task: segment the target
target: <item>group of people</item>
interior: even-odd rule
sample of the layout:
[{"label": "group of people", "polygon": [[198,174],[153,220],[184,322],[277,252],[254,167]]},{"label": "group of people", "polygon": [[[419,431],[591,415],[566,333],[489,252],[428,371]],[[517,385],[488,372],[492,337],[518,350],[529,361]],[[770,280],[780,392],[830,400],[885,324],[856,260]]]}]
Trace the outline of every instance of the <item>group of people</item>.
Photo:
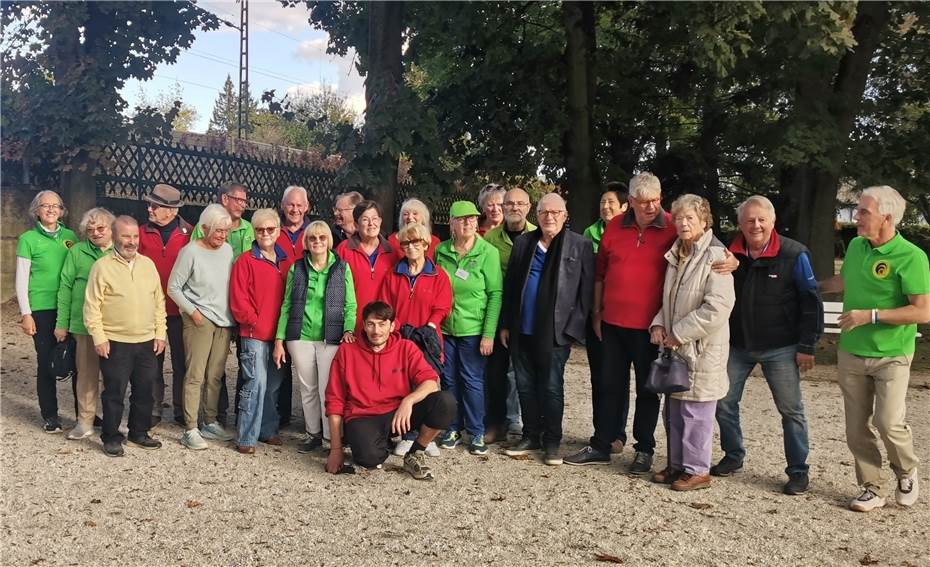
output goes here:
[{"label": "group of people", "polygon": [[[279,429],[290,420],[293,374],[297,376],[305,433],[298,452],[328,451],[327,472],[343,472],[347,447],[356,466],[376,469],[394,452],[415,479],[433,478],[428,458],[464,443],[471,454],[480,455],[515,431],[521,436],[503,451],[515,457],[541,451],[546,465],[605,465],[628,444],[626,423],[632,411],[633,456],[627,471],[681,491],[699,489],[742,470],[746,455],[739,418],[743,387],[754,366],[760,365],[782,419],[788,495],[808,490],[808,433],[799,376],[814,365],[814,348],[823,330],[821,291],[844,291],[838,370],[846,411],[847,438],[861,491],[848,506],[866,512],[886,504],[879,437],[895,472],[897,504],[911,506],[917,499],[917,459],[904,411],[917,323],[930,322],[930,272],[926,254],[897,233],[906,203],[894,189],[883,185],[864,190],[856,211],[857,231],[839,276],[817,284],[807,247],[776,232],[773,203],[761,195],[748,198],[737,209],[739,232],[728,248],[714,235],[709,201],[695,194],[680,195],[665,212],[658,177],[642,172],[626,184],[610,183],[600,200],[600,218],[580,235],[569,228],[566,200],[553,192],[536,202],[536,226],[527,219],[533,205],[526,190],[488,184],[475,203],[460,200],[450,206],[450,239],[442,241],[433,234],[429,208],[417,198],[401,204],[398,231],[385,236],[381,208],[355,191],[337,196],[332,222],[313,216],[306,189],[293,185],[283,192],[280,210],[258,209],[247,221],[248,189],[239,183],[224,186],[193,227],[177,215],[182,203],[178,189],[161,183],[148,194],[148,223],[95,207],[82,215],[77,235],[63,225],[65,205],[54,191],[39,191],[29,209],[37,224],[19,238],[16,283],[24,331],[34,338],[38,366],[37,391],[45,432],[62,432],[50,359],[57,342],[74,341],[76,422],[67,439],[84,439],[99,425],[104,454],[120,457],[124,443],[150,450],[162,445],[150,432],[162,417],[165,348],[171,353],[173,419],[184,428],[180,444],[191,450],[208,449],[207,440],[234,441],[239,453],[254,454],[257,444],[283,445]],[[573,344],[585,344],[590,368],[593,434],[584,449],[561,457],[565,367]],[[687,364],[688,390],[659,396],[645,386],[659,352],[673,352]],[[227,361],[231,342],[236,344],[235,431],[228,431]],[[652,471],[660,406],[667,440],[665,468]],[[714,420],[719,425],[723,459],[711,464]],[[127,435],[120,430],[127,386],[131,387]],[[635,403],[630,400],[631,366],[635,377]]]}]

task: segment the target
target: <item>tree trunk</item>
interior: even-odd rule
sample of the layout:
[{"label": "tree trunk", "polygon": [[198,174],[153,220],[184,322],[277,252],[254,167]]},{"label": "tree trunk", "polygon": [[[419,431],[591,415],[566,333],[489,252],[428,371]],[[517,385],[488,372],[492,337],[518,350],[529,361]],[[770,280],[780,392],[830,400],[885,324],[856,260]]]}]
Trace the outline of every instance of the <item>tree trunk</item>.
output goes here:
[{"label": "tree trunk", "polygon": [[[788,202],[786,225],[788,235],[808,245],[812,253],[812,262],[815,274],[820,279],[832,276],[834,271],[833,226],[842,163],[848,147],[849,138],[864,92],[873,57],[890,16],[888,2],[863,2],[858,4],[858,13],[852,30],[857,45],[841,59],[835,76],[808,77],[800,79],[796,93],[797,103],[808,115],[808,124],[829,127],[836,143],[826,150],[826,158],[789,167],[785,173]],[[827,106],[817,106],[826,99]]]},{"label": "tree trunk", "polygon": [[581,231],[597,218],[596,205],[599,199],[600,187],[600,178],[595,152],[593,117],[594,112],[596,80],[594,69],[594,58],[596,49],[594,7],[593,2],[562,2],[562,18],[566,36],[566,46],[564,56],[566,72],[566,93],[569,124],[567,131],[563,135],[563,154],[566,171],[564,178],[567,194],[571,199],[572,207],[570,212],[575,230]]},{"label": "tree trunk", "polygon": [[77,222],[86,211],[96,206],[96,195],[95,172],[97,160],[89,155],[87,151],[82,150],[70,160],[68,168],[61,173],[60,182],[61,195],[69,214],[70,219],[69,224],[76,228]]},{"label": "tree trunk", "polygon": [[[385,126],[391,124],[390,114],[403,83],[402,55],[404,2],[394,2],[378,1],[369,3],[369,59],[368,72],[365,82],[366,114],[366,136],[369,147],[381,147],[380,139],[392,133]],[[383,230],[388,233],[394,230],[394,216],[399,158],[394,152],[381,150],[372,165],[376,178],[375,186],[369,189],[370,198],[381,206],[383,214]]]}]

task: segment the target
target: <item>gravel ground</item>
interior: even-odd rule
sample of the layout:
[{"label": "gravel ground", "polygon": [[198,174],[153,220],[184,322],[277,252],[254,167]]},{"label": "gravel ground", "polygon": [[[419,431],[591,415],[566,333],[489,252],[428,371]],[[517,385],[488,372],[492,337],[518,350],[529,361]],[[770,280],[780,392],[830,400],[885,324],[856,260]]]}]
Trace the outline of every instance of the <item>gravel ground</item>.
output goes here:
[{"label": "gravel ground", "polygon": [[[811,490],[805,496],[787,497],[779,492],[784,479],[780,420],[762,379],[749,380],[743,404],[748,457],[743,472],[729,479],[716,479],[710,489],[682,494],[621,473],[632,457],[629,448],[608,467],[547,467],[538,459],[510,460],[496,444],[488,457],[479,459],[458,448],[432,461],[437,480],[419,484],[400,470],[400,458],[391,457],[381,472],[334,476],[323,473],[323,453],[310,456],[297,454],[298,431],[285,431],[286,445],[280,449],[261,445],[254,456],[239,455],[231,446],[211,442],[211,450],[194,453],[179,446],[181,427],[165,424],[152,431],[166,446],[155,452],[128,447],[122,460],[104,457],[98,437],[76,442],[40,431],[34,385],[33,352],[7,307],[3,315],[2,388],[0,425],[2,565],[445,565],[550,565],[605,564],[689,566],[807,565],[816,566],[865,565],[930,566],[927,465],[921,465],[922,496],[913,510],[893,505],[867,515],[846,511],[845,502],[856,490],[851,457],[845,445],[842,404],[833,367],[819,367],[803,385],[811,435]],[[590,390],[583,352],[576,349],[567,368],[564,453],[581,448],[591,430]],[[922,463],[930,461],[930,393],[927,375],[919,375],[910,391],[909,417]],[[73,424],[71,386],[59,384],[59,398],[66,426]],[[660,426],[658,455],[664,455],[664,433]]]}]

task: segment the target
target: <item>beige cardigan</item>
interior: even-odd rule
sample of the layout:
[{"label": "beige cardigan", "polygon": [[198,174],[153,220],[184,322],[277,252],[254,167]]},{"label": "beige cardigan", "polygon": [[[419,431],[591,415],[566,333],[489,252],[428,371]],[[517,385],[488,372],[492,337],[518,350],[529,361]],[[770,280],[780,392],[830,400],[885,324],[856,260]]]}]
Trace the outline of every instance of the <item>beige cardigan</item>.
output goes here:
[{"label": "beige cardigan", "polygon": [[689,391],[672,394],[675,399],[694,401],[713,401],[725,397],[729,386],[727,364],[729,349],[729,317],[735,301],[733,276],[714,273],[711,268],[712,263],[725,259],[725,246],[708,229],[694,245],[690,258],[679,277],[679,250],[682,242],[678,239],[664,257],[670,263],[666,271],[663,293],[663,305],[650,326],[662,326],[683,345],[676,351],[688,362],[691,387]]}]

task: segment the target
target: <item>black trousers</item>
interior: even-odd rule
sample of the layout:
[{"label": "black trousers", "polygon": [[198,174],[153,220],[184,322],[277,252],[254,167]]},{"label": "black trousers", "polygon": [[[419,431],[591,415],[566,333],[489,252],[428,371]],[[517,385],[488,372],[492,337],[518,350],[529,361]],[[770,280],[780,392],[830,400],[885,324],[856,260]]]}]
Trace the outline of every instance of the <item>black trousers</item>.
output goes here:
[{"label": "black trousers", "polygon": [[509,381],[507,376],[511,361],[510,351],[500,341],[495,335],[493,351],[488,360],[485,371],[485,430],[495,427],[505,427],[507,423],[507,400],[510,390]]},{"label": "black trousers", "polygon": [[151,427],[153,404],[153,387],[157,379],[158,363],[153,349],[154,341],[150,340],[140,343],[125,343],[109,340],[110,349],[109,358],[100,358],[100,364],[104,387],[102,396],[103,414],[103,422],[101,436],[103,442],[122,440],[123,436],[118,429],[122,419],[127,385],[131,384],[130,399],[130,408],[128,424],[130,438],[143,437]]},{"label": "black trousers", "polygon": [[[394,412],[355,418],[344,423],[345,442],[351,446],[354,463],[367,468],[373,468],[385,461],[391,452],[389,440],[391,436],[391,424]],[[411,430],[418,430],[421,426],[444,431],[455,418],[457,410],[455,398],[447,391],[438,391],[430,394],[424,399],[413,406],[411,416]]]},{"label": "black trousers", "polygon": [[597,376],[597,385],[593,392],[596,397],[594,405],[595,432],[589,444],[599,451],[609,453],[611,442],[619,438],[626,446],[625,425],[629,414],[630,364],[634,366],[636,385],[636,398],[633,422],[634,450],[653,455],[655,448],[655,430],[658,421],[660,404],[658,396],[644,388],[652,362],[657,357],[658,349],[652,344],[647,330],[624,328],[602,322],[602,370]]},{"label": "black trousers", "polygon": [[[279,418],[279,426],[283,427],[287,425],[291,422],[292,410],[293,384],[293,379],[292,364],[289,355],[281,366],[281,384],[277,399],[277,407]],[[324,415],[323,419],[327,419]]]},{"label": "black trousers", "polygon": [[[37,361],[37,377],[36,386],[41,415],[43,419],[50,419],[57,418],[59,410],[57,398],[57,380],[51,369],[51,362],[55,346],[57,342],[54,334],[57,316],[57,310],[41,310],[32,312],[32,316],[36,326],[36,333],[33,338]],[[77,377],[76,372],[72,378],[72,387],[75,403],[75,416],[77,416],[77,398],[76,389]]]},{"label": "black trousers", "polygon": [[[172,404],[174,417],[183,419],[183,387],[186,368],[185,355],[183,341],[183,324],[180,316],[167,316],[167,336],[173,374],[172,381]],[[161,407],[164,400],[165,383],[164,376],[164,369],[165,353],[164,351],[157,357],[158,371],[154,388],[154,397],[153,416],[161,416]]]}]

